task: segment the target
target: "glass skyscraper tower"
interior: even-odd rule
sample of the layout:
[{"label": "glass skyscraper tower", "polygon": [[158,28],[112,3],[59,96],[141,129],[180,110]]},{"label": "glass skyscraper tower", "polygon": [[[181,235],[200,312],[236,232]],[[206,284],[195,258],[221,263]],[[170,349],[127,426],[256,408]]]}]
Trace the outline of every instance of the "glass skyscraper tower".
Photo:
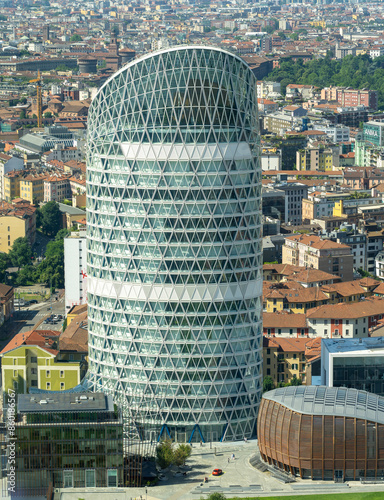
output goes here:
[{"label": "glass skyscraper tower", "polygon": [[181,46],[145,56],[128,64],[111,77],[98,92],[91,105],[88,122],[87,194],[89,374],[97,388],[114,394],[115,400],[126,408],[140,429],[148,429],[154,421],[159,423],[158,433],[165,430],[178,439],[229,440],[253,436],[261,392],[262,362],[261,299],[262,290],[261,193],[256,78],[243,60],[223,50],[200,46]]}]

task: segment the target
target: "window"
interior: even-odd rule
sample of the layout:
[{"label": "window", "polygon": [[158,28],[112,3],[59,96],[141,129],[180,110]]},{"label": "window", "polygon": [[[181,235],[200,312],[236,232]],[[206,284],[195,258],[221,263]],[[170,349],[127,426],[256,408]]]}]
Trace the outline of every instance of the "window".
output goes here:
[{"label": "window", "polygon": [[50,378],[51,373],[50,370],[47,370],[46,373],[46,377],[49,378]]},{"label": "window", "polygon": [[17,359],[15,358],[13,358],[13,365],[17,365]]},{"label": "window", "polygon": [[324,325],[327,325],[328,324],[328,320],[326,318],[324,321]]},{"label": "window", "polygon": [[267,355],[271,354],[270,353],[270,348],[267,348]]},{"label": "window", "polygon": [[14,370],[13,372],[13,376],[15,377],[18,376],[18,370]]},{"label": "window", "polygon": [[293,359],[296,359],[297,358],[297,354],[295,354],[297,353],[293,354]]},{"label": "window", "polygon": [[10,226],[8,226],[8,233],[10,230]]},{"label": "window", "polygon": [[335,335],[339,335],[339,330],[337,329],[335,329],[335,333],[334,331]]},{"label": "window", "polygon": [[110,487],[117,487],[117,470],[115,469],[109,469],[107,472],[107,486]]},{"label": "window", "polygon": [[51,388],[51,384],[52,383],[48,382],[46,384],[46,390],[50,390]]},{"label": "window", "polygon": [[73,488],[73,470],[64,470],[63,473],[63,487],[66,488]]},{"label": "window", "polygon": [[349,320],[347,318],[346,323],[346,325],[349,325]]},{"label": "window", "polygon": [[33,387],[37,387],[37,380],[32,380],[31,383],[32,388]]},{"label": "window", "polygon": [[270,358],[267,358],[267,365],[268,365],[272,364],[269,362],[271,362]]},{"label": "window", "polygon": [[96,487],[95,474],[95,470],[93,469],[89,470],[86,470],[85,473],[85,486],[86,488],[91,487]]},{"label": "window", "polygon": [[60,378],[64,378],[64,371],[62,370],[60,370]]},{"label": "window", "polygon": [[327,329],[324,329],[324,335],[328,335],[328,333]]},{"label": "window", "polygon": [[65,384],[66,383],[62,382],[60,384],[60,390],[65,390]]},{"label": "window", "polygon": [[289,329],[291,330],[289,331],[290,335],[293,335],[293,329]]},{"label": "window", "polygon": [[339,320],[335,320],[335,325],[339,325]]},{"label": "window", "polygon": [[31,359],[31,363],[37,363],[37,357],[32,356]]},{"label": "window", "polygon": [[267,375],[270,375],[270,370],[271,369],[267,368]]},{"label": "window", "polygon": [[298,370],[298,364],[292,364],[292,369],[294,370]]},{"label": "window", "polygon": [[45,365],[48,366],[49,366],[49,359],[46,359],[45,361]]}]

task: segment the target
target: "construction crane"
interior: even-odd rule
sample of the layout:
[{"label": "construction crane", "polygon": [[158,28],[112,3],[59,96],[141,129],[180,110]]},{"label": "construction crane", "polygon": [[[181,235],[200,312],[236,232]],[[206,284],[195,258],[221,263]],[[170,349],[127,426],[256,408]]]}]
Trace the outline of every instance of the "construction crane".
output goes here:
[{"label": "construction crane", "polygon": [[36,83],[37,107],[37,124],[38,128],[42,128],[42,81],[40,73],[40,69],[38,72],[38,78],[36,79],[30,80],[29,83]]}]

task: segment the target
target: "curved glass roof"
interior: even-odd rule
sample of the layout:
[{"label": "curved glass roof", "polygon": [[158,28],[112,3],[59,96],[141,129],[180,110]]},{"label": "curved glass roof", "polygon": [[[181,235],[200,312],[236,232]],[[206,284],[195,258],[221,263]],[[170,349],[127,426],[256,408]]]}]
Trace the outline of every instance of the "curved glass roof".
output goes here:
[{"label": "curved glass roof", "polygon": [[263,399],[274,401],[288,408],[293,411],[313,415],[324,415],[349,417],[363,419],[373,421],[380,423],[384,423],[384,397],[364,391],[348,388],[340,388],[321,386],[288,386],[290,387],[279,388],[263,394]]}]

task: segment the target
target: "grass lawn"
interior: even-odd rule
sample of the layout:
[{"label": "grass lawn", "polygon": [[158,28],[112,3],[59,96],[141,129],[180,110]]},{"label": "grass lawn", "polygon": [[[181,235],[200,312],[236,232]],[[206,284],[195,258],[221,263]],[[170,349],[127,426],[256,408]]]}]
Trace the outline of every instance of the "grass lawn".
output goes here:
[{"label": "grass lawn", "polygon": [[[268,500],[335,500],[380,500],[384,499],[384,492],[363,492],[361,493],[347,493],[335,494],[335,493],[315,495],[302,495],[284,496],[262,497],[250,497],[244,498],[241,500],[261,500],[261,498],[268,498]],[[229,498],[226,500],[239,500],[237,496],[231,499]]]},{"label": "grass lawn", "polygon": [[32,300],[37,300],[40,302],[49,297],[49,292],[45,295],[38,294],[22,293],[17,293],[17,297],[14,298],[19,298],[19,296],[27,301]]}]

